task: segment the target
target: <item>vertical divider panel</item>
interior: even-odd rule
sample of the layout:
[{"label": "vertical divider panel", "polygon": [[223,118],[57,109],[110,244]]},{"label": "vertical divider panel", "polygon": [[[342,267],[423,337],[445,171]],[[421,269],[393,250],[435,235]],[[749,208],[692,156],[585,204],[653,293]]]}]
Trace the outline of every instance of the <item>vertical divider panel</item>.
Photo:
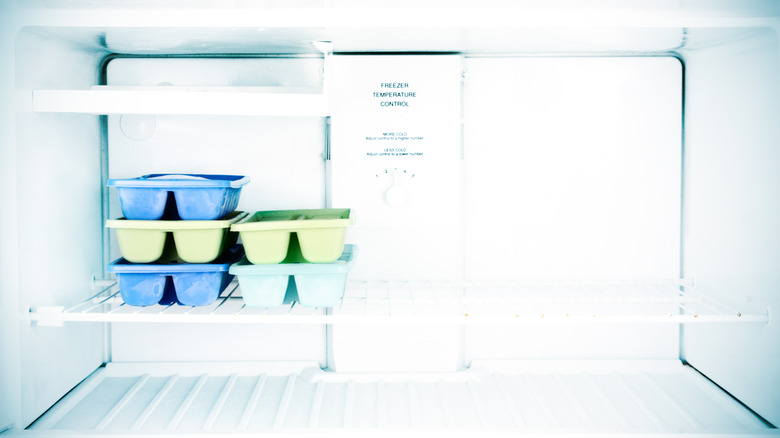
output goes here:
[{"label": "vertical divider panel", "polygon": [[[389,281],[380,296],[366,296],[366,311],[372,311],[369,301],[381,297],[391,312],[397,308],[393,293],[396,285],[409,280],[455,280],[458,276],[458,231],[459,199],[461,57],[453,55],[339,55],[332,58],[331,84],[338,93],[329,97],[331,112],[331,164],[333,172],[332,199],[334,207],[351,208],[356,224],[347,232],[347,240],[360,248],[360,257],[350,275],[353,279]],[[333,325],[332,330],[332,370],[455,370],[458,366],[458,327],[401,326],[393,327]]]}]

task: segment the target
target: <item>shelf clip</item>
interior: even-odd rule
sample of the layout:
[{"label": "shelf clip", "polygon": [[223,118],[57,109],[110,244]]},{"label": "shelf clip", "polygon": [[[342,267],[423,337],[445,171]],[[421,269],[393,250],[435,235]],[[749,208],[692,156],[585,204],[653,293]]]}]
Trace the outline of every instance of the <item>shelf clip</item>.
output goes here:
[{"label": "shelf clip", "polygon": [[325,113],[330,116],[331,112],[329,99],[331,86],[330,73],[332,71],[333,49],[334,44],[330,41],[312,41],[312,43],[316,49],[320,51],[323,55],[323,63],[321,73],[321,77],[323,81],[323,91],[325,103]]},{"label": "shelf clip", "polygon": [[[46,318],[46,315],[60,314],[64,313],[64,306],[41,306],[30,310],[29,314],[30,320],[39,326],[54,327],[61,327],[64,325],[64,321],[58,318]],[[33,314],[36,317],[32,318]]]}]

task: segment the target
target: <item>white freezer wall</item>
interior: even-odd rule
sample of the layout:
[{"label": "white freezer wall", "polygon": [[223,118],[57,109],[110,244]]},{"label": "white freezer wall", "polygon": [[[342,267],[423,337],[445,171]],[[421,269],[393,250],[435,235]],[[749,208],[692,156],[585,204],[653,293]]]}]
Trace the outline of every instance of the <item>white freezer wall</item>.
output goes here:
[{"label": "white freezer wall", "polygon": [[[61,327],[46,327],[30,324],[24,316],[31,309],[40,306],[69,306],[81,301],[91,289],[93,276],[102,277],[101,170],[102,164],[100,120],[98,116],[32,113],[21,107],[16,114],[16,137],[14,142],[4,144],[4,149],[15,144],[15,156],[10,163],[14,168],[15,180],[10,186],[16,190],[8,200],[15,200],[16,214],[12,248],[16,249],[16,285],[3,289],[4,300],[11,294],[18,295],[12,320],[18,321],[18,342],[10,357],[18,361],[19,371],[13,378],[2,380],[19,382],[21,389],[14,404],[19,410],[12,413],[17,426],[26,426],[104,361],[104,324],[72,324]],[[36,88],[77,88],[95,85],[98,81],[101,52],[82,49],[61,41],[50,40],[32,30],[17,33],[15,40],[15,91],[29,99],[29,90]]]},{"label": "white freezer wall", "polygon": [[[18,305],[18,295],[12,292],[17,290],[18,284],[16,253],[16,190],[16,148],[9,146],[14,144],[15,128],[14,108],[10,99],[0,99],[0,198],[3,206],[0,210],[0,376],[6,376],[0,379],[0,431],[12,426],[20,415],[20,407],[18,401],[21,391],[20,383],[17,378],[20,368],[18,357],[19,341],[19,328],[17,323]],[[0,4],[0,60],[0,96],[4,97],[13,95],[14,91],[13,81],[15,64],[13,55],[15,30],[4,2]]]},{"label": "white freezer wall", "polygon": [[684,272],[687,277],[695,277],[697,287],[712,297],[727,302],[761,304],[770,310],[770,323],[765,325],[686,325],[682,332],[682,358],[775,425],[780,424],[780,327],[777,313],[780,308],[780,51],[777,28],[751,31],[745,38],[719,46],[683,52],[686,64],[684,255]]},{"label": "white freezer wall", "polygon": [[670,56],[626,57],[545,57],[467,58],[465,62],[464,97],[464,255],[465,277],[471,280],[536,280],[675,279],[679,277],[682,98],[682,66],[677,58]]},{"label": "white freezer wall", "polygon": [[[652,57],[543,57],[467,58],[465,62],[464,96],[463,251],[465,277],[469,280],[540,281],[548,280],[567,281],[648,279],[673,281],[679,277],[680,259],[681,137],[682,121],[682,64],[673,56]],[[572,326],[466,326],[464,361],[468,365],[473,359],[678,358],[678,324],[647,325],[637,324],[619,327],[599,325]],[[673,303],[666,311],[677,312]]]}]

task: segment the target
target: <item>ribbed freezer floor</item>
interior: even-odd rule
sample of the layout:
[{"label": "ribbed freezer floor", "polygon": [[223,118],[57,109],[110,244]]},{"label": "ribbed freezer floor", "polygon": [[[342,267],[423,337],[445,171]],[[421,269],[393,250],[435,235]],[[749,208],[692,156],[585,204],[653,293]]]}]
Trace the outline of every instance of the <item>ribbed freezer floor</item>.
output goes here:
[{"label": "ribbed freezer floor", "polygon": [[475,365],[468,371],[434,374],[365,374],[324,372],[308,363],[294,366],[254,364],[110,364],[98,370],[30,427],[28,432],[48,430],[119,433],[221,433],[335,431],[350,429],[463,430],[582,433],[630,432],[770,434],[775,431],[694,370],[675,361],[626,362],[624,366],[559,361],[554,363],[542,362]]}]

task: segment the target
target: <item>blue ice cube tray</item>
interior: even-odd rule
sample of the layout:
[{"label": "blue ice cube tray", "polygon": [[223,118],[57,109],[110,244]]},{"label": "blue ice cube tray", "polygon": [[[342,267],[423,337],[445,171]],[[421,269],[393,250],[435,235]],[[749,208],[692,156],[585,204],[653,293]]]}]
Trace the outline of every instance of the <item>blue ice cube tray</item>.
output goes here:
[{"label": "blue ice cube tray", "polygon": [[187,220],[214,220],[219,219],[233,212],[237,207],[242,186],[249,182],[249,177],[238,175],[176,174],[149,174],[137,178],[108,180],[107,185],[115,187],[125,219],[138,220],[180,219]]},{"label": "blue ice cube tray", "polygon": [[239,249],[234,249],[228,257],[218,260],[221,263],[197,264],[180,263],[164,264],[133,264],[123,258],[117,259],[106,267],[106,271],[116,275],[122,299],[130,306],[148,306],[157,304],[168,305],[176,303],[187,306],[204,306],[213,303],[227,287],[233,278],[229,271],[230,264],[244,253]]},{"label": "blue ice cube tray", "polygon": [[230,267],[229,272],[237,277],[243,298],[248,307],[275,307],[283,304],[289,281],[294,281],[297,290],[299,304],[308,307],[331,307],[337,304],[344,292],[346,285],[347,276],[354,263],[357,252],[357,246],[348,244],[344,246],[341,257],[333,263],[289,263],[254,265],[245,257]]}]

